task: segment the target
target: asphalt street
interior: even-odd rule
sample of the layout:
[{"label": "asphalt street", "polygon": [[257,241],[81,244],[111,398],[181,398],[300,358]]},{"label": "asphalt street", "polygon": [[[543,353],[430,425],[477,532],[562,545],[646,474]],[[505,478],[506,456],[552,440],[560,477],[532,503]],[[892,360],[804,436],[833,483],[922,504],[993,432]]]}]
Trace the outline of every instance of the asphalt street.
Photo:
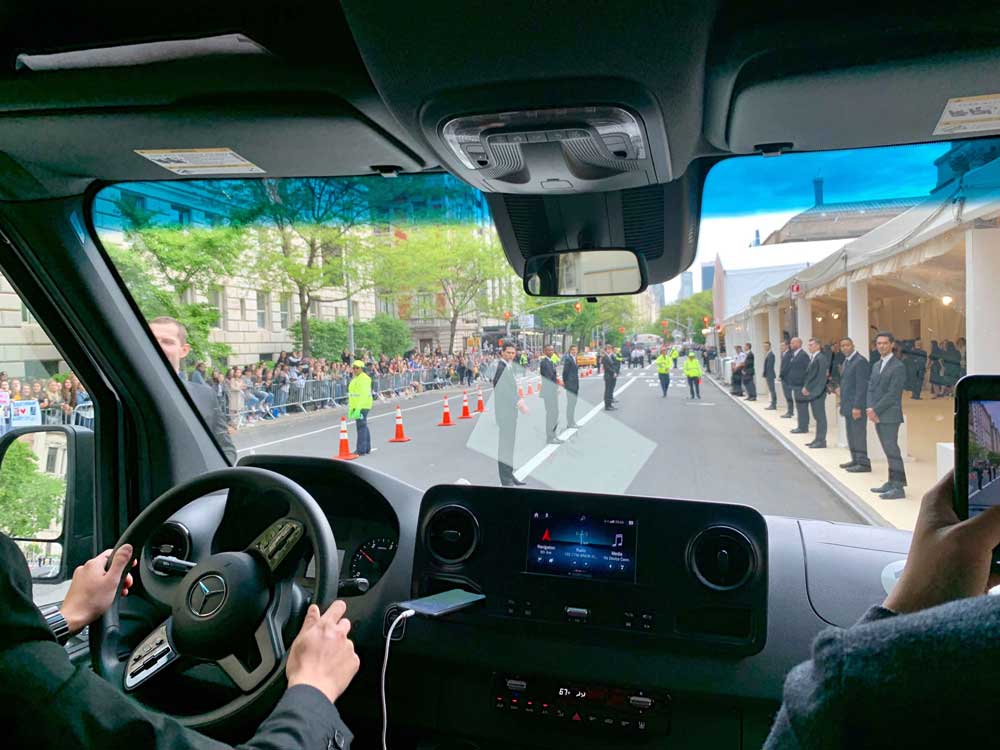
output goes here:
[{"label": "asphalt street", "polygon": [[[537,395],[524,396],[530,412],[518,418],[515,458],[516,476],[532,487],[746,503],[766,514],[862,523],[861,519],[738,405],[707,378],[702,382],[702,400],[690,400],[685,377],[675,370],[667,397],[662,399],[655,366],[640,369],[622,368],[617,384],[615,412],[603,411],[603,378],[596,374],[582,379],[576,418],[581,428],[565,431],[565,392],[559,395],[561,445],[546,445],[544,438],[545,401]],[[497,486],[497,433],[492,411],[492,391],[484,388],[487,413],[462,421],[462,390],[424,393],[412,399],[376,403],[369,417],[374,453],[357,460],[425,490],[434,484],[464,482]],[[233,436],[240,455],[269,454],[333,457],[338,453],[340,418],[344,408],[319,411],[256,425]],[[402,407],[407,443],[388,443],[394,433],[396,404]],[[454,426],[439,427],[446,395]],[[523,380],[525,393],[529,384],[537,390],[538,375]],[[348,424],[351,448],[356,444],[354,423]],[[469,391],[470,409],[476,409],[476,389]]]}]

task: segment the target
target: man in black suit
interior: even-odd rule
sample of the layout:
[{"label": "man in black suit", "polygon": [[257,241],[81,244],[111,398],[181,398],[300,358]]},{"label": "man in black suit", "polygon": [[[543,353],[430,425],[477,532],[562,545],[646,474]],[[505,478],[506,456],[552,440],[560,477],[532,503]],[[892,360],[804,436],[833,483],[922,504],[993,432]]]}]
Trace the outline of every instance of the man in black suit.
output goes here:
[{"label": "man in black suit", "polygon": [[[106,573],[110,549],[76,569],[59,611],[43,617],[33,602],[30,570],[19,548],[5,534],[0,536],[0,718],[4,728],[4,747],[37,749],[170,747],[179,750],[222,750],[228,746],[183,726],[169,716],[146,709],[92,671],[89,662],[72,664],[63,645],[67,639],[98,619],[111,606],[123,581],[126,592],[131,585],[131,575],[124,574],[135,551],[127,544],[117,550]],[[347,750],[353,738],[334,704],[356,674],[360,663],[348,635],[350,627],[344,602],[338,600],[323,615],[315,605],[310,606],[300,632],[291,645],[285,669],[289,688],[251,740],[239,747],[249,750],[270,750],[286,747]]]},{"label": "man in black suit", "polygon": [[545,423],[546,429],[545,434],[547,443],[558,444],[564,442],[557,437],[558,415],[558,392],[556,363],[553,359],[554,349],[553,345],[546,345],[543,350],[543,354],[539,362],[539,369],[541,377],[540,387],[545,409],[546,419]]},{"label": "man in black suit", "polygon": [[742,381],[747,394],[746,401],[756,401],[755,366],[755,356],[752,350],[752,344],[748,342],[743,346],[746,354],[741,374]]},{"label": "man in black suit", "polygon": [[807,366],[804,383],[799,392],[800,396],[800,426],[802,422],[802,412],[808,407],[811,411],[816,424],[816,433],[813,441],[806,445],[811,448],[826,448],[827,420],[825,406],[829,368],[829,364],[823,352],[820,342],[814,338],[810,338],[808,343],[810,360]]},{"label": "man in black suit", "polygon": [[517,379],[513,363],[516,353],[516,348],[513,343],[504,343],[501,352],[501,360],[498,364],[492,382],[494,389],[494,409],[498,430],[498,465],[499,479],[502,486],[519,486],[527,483],[515,477],[513,465],[518,408],[523,408],[523,402],[518,395]]},{"label": "man in black suit", "polygon": [[786,409],[781,418],[792,418],[794,415],[794,398],[792,388],[787,379],[789,374],[794,353],[791,349],[788,341],[783,340],[781,343],[781,348],[780,369],[778,377],[781,382],[783,395],[786,405]]},{"label": "man in black suit", "polygon": [[847,443],[852,457],[850,461],[839,466],[851,473],[864,473],[871,472],[871,465],[867,450],[867,422],[866,418],[867,396],[870,368],[866,359],[856,350],[852,339],[846,337],[840,341],[840,348],[844,358],[840,379],[840,413],[846,420]]},{"label": "man in black suit", "polygon": [[578,426],[575,421],[575,412],[579,390],[579,373],[576,358],[579,349],[575,345],[570,347],[569,351],[563,358],[562,363],[563,367],[562,376],[564,387],[566,391],[566,414],[567,428],[577,428]]},{"label": "man in black suit", "polygon": [[[212,432],[224,455],[231,464],[235,464],[237,460],[237,452],[229,434],[227,421],[215,392],[211,386],[194,383],[188,380],[181,381],[203,419]],[[187,342],[187,332],[185,326],[172,317],[162,316],[149,321],[150,329],[175,373],[180,373],[181,361],[190,353],[190,346]]]},{"label": "man in black suit", "polygon": [[927,367],[928,355],[922,346],[922,341],[917,339],[914,343],[909,355],[914,363],[914,378],[912,396],[913,400],[921,400],[921,394]]},{"label": "man in black suit", "polygon": [[614,355],[614,349],[612,345],[608,344],[605,348],[605,353],[602,357],[601,361],[603,366],[604,386],[604,402],[606,411],[616,410],[613,404],[613,397],[618,371],[618,363]]},{"label": "man in black suit", "polygon": [[[807,433],[809,426],[809,412],[807,401],[802,398],[800,392],[805,382],[807,369],[810,363],[810,357],[802,347],[801,338],[793,337],[790,341],[790,348],[791,356],[788,366],[782,371],[783,384],[787,384],[791,392],[791,397],[796,402],[795,411],[797,418],[797,427],[791,430],[792,433]],[[793,411],[790,406],[789,413]]]},{"label": "man in black suit", "polygon": [[770,403],[766,410],[777,410],[777,397],[775,385],[775,355],[771,348],[770,340],[763,343],[765,355],[763,375],[767,384],[770,395]]},{"label": "man in black suit", "polygon": [[878,333],[875,343],[881,359],[872,367],[867,394],[867,416],[875,425],[876,431],[889,465],[889,480],[884,484],[871,490],[884,499],[905,499],[906,474],[898,441],[899,427],[903,423],[902,398],[906,377],[905,367],[892,352],[895,339],[891,333]]}]

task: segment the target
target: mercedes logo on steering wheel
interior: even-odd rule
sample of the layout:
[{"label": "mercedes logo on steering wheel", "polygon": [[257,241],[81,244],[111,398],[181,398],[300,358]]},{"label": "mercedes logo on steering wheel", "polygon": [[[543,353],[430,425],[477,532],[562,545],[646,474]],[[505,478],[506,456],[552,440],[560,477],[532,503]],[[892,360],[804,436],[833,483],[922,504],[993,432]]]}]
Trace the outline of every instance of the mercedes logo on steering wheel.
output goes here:
[{"label": "mercedes logo on steering wheel", "polygon": [[188,605],[190,610],[196,617],[207,618],[213,616],[221,609],[227,598],[228,588],[224,579],[220,575],[212,573],[204,576],[197,580],[190,590],[188,597]]}]

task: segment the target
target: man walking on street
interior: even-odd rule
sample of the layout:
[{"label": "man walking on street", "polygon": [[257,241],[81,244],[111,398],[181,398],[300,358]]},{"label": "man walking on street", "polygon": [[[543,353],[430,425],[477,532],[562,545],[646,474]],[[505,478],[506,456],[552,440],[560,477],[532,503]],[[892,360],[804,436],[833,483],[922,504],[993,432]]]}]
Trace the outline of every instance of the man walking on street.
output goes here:
[{"label": "man walking on street", "polygon": [[684,363],[684,373],[687,378],[690,392],[689,399],[700,399],[700,383],[703,372],[700,364],[694,351],[690,351]]},{"label": "man walking on street", "polygon": [[558,417],[558,393],[556,364],[553,360],[554,356],[554,346],[546,345],[543,350],[543,355],[540,359],[539,368],[541,379],[540,387],[546,415],[545,426],[546,443],[557,444],[564,442],[557,437]]},{"label": "man walking on street", "polygon": [[747,342],[744,347],[745,355],[741,372],[742,382],[747,394],[746,401],[756,401],[755,366],[755,356],[753,352],[751,343]]},{"label": "man walking on street", "polygon": [[867,418],[875,424],[876,432],[889,464],[889,477],[887,482],[871,491],[877,493],[883,499],[905,499],[906,474],[898,441],[899,428],[903,421],[902,398],[906,375],[904,366],[892,353],[894,338],[891,333],[883,332],[876,337],[876,347],[881,360],[872,367],[867,394]]},{"label": "man walking on street", "polygon": [[792,433],[803,434],[809,431],[809,414],[808,401],[801,395],[801,390],[805,382],[807,369],[810,363],[810,356],[803,350],[801,339],[795,336],[790,342],[792,357],[788,369],[787,382],[791,389],[793,398],[796,403],[797,427],[791,430]]},{"label": "man walking on street", "polygon": [[663,350],[654,362],[656,363],[659,381],[662,393],[662,397],[667,398],[670,382],[671,372],[673,361]]},{"label": "man walking on street", "polygon": [[866,416],[867,396],[870,368],[866,359],[856,351],[852,339],[846,337],[840,341],[840,348],[845,358],[840,379],[840,413],[846,420],[847,441],[852,460],[839,466],[851,473],[864,473],[871,472],[871,465],[867,450],[867,421]]},{"label": "man walking on street", "polygon": [[602,358],[604,381],[604,402],[606,411],[616,410],[613,404],[613,397],[618,370],[618,366],[614,354],[614,347],[608,343],[605,348],[605,353]]},{"label": "man walking on street", "polygon": [[502,486],[518,486],[527,484],[515,477],[513,468],[517,415],[519,409],[523,411],[526,407],[517,394],[517,380],[513,363],[516,353],[514,344],[505,342],[501,350],[501,360],[498,364],[492,381],[494,389],[494,409],[498,430],[498,465],[499,479]]},{"label": "man walking on street", "polygon": [[811,448],[826,448],[827,422],[825,407],[829,363],[821,350],[822,346],[816,338],[810,338],[808,343],[810,360],[807,366],[804,384],[800,391],[801,396],[800,405],[800,425],[802,421],[802,415],[806,408],[810,409],[816,424],[816,433],[813,441],[806,445]]},{"label": "man walking on street", "polygon": [[577,428],[578,426],[575,421],[575,412],[579,390],[579,373],[576,358],[579,349],[575,345],[570,347],[569,352],[562,358],[562,377],[566,393],[566,416],[567,428]]},{"label": "man walking on street", "polygon": [[364,363],[360,360],[355,360],[352,365],[354,375],[348,386],[348,418],[355,420],[357,433],[355,453],[360,456],[367,455],[372,451],[367,419],[373,404],[371,378],[364,370]]},{"label": "man walking on street", "polygon": [[767,410],[777,410],[777,398],[775,384],[775,355],[771,348],[770,340],[763,343],[765,353],[764,368],[763,374],[769,390],[770,398],[769,406],[764,408]]}]

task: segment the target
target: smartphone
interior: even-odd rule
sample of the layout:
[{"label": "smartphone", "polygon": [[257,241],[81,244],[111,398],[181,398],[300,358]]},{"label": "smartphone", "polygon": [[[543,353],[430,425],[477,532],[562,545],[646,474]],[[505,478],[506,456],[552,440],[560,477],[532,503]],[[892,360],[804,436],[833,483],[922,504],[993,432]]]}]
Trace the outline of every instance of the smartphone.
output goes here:
[{"label": "smartphone", "polygon": [[[959,519],[963,520],[977,515],[993,505],[1000,505],[1000,376],[975,375],[964,377],[957,382],[955,393],[955,475],[954,508]],[[993,568],[1000,573],[1000,546],[994,552]]]},{"label": "smartphone", "polygon": [[452,589],[438,594],[399,603],[399,607],[406,609],[412,609],[419,614],[431,617],[436,617],[465,608],[485,599],[485,595],[470,592],[460,589]]}]

